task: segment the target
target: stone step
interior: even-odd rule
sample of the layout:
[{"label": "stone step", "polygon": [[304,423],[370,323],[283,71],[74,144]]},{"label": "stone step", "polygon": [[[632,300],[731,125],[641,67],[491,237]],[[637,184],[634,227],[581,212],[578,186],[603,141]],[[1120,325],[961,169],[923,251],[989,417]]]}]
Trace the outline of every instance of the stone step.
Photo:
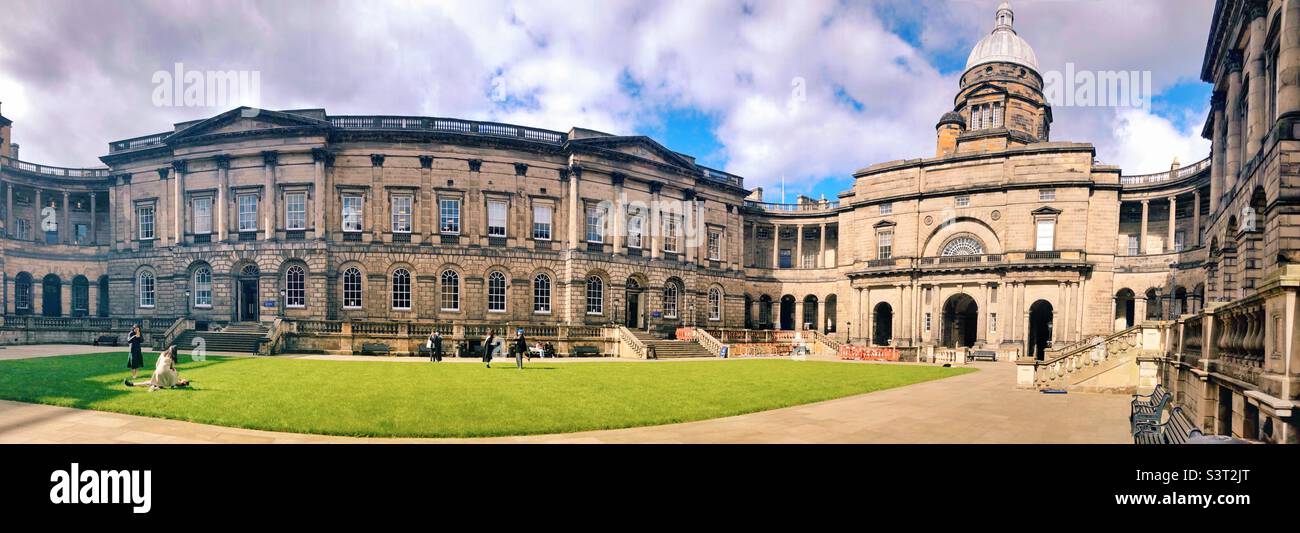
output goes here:
[{"label": "stone step", "polygon": [[264,335],[253,333],[236,333],[189,330],[178,336],[175,342],[179,350],[188,351],[195,347],[193,339],[201,336],[204,340],[204,346],[207,351],[219,352],[256,353]]}]

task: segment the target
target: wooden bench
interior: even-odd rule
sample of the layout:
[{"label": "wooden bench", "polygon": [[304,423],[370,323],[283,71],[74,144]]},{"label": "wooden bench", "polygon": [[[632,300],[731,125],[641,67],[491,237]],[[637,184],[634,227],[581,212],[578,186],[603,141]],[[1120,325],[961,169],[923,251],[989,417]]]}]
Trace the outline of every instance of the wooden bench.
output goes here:
[{"label": "wooden bench", "polygon": [[1139,424],[1158,424],[1164,410],[1171,398],[1169,391],[1163,384],[1158,384],[1149,395],[1136,394],[1131,401],[1131,433],[1137,434]]},{"label": "wooden bench", "polygon": [[361,349],[362,355],[389,355],[390,349],[388,345],[380,343],[363,343]]},{"label": "wooden bench", "polygon": [[1134,444],[1186,444],[1190,438],[1204,435],[1202,431],[1188,418],[1180,407],[1174,407],[1170,412],[1168,419],[1164,422],[1151,424],[1141,423],[1134,435]]},{"label": "wooden bench", "polygon": [[987,360],[993,362],[997,362],[997,352],[989,350],[978,350],[970,352],[968,356],[968,360]]},{"label": "wooden bench", "polygon": [[96,346],[106,345],[117,346],[119,345],[120,340],[117,335],[112,335],[106,334],[98,336],[92,344]]},{"label": "wooden bench", "polygon": [[593,346],[576,346],[572,348],[571,355],[573,357],[598,357],[602,355],[600,349]]}]

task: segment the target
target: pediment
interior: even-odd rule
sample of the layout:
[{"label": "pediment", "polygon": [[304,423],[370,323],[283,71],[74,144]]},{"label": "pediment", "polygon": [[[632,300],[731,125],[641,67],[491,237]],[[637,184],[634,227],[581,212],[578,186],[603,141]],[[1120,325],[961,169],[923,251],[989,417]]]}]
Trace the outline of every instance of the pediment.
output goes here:
[{"label": "pediment", "polygon": [[590,146],[618,152],[656,163],[689,169],[693,169],[695,165],[691,159],[673,151],[650,138],[645,136],[613,136],[609,137],[584,138],[572,142],[576,144]]},{"label": "pediment", "polygon": [[1049,206],[1044,206],[1031,211],[1031,215],[1059,215],[1063,211]]},{"label": "pediment", "polygon": [[187,126],[169,137],[166,142],[173,142],[195,137],[212,135],[233,134],[290,127],[325,127],[329,124],[325,121],[294,114],[247,107],[240,107]]}]

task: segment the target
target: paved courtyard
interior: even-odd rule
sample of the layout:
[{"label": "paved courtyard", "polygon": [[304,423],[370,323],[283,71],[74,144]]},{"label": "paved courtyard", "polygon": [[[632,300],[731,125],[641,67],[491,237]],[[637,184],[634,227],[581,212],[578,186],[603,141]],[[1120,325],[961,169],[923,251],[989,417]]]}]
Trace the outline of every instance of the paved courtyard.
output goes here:
[{"label": "paved courtyard", "polygon": [[[1129,402],[1128,396],[1081,393],[1050,395],[1015,389],[1015,366],[1009,363],[976,363],[979,372],[887,390],[805,405],[725,418],[670,425],[552,435],[474,439],[363,439],[258,431],[103,412],[6,401],[0,401],[0,443],[299,443],[322,442],[435,442],[458,443],[491,442],[602,443],[1131,443],[1127,422]],[[40,346],[41,354],[56,355],[97,351],[84,346],[68,347]],[[0,351],[0,358],[16,358],[36,348],[12,347]],[[411,363],[415,358],[400,358]]]}]

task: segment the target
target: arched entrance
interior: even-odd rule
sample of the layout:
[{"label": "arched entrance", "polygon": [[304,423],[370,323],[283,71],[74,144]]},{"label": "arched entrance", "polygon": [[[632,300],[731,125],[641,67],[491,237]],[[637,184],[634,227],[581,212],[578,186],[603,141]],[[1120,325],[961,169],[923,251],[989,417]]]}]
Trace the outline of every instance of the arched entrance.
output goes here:
[{"label": "arched entrance", "polygon": [[1175,289],[1174,296],[1174,301],[1170,303],[1173,305],[1173,316],[1176,317],[1189,312],[1188,301],[1188,293],[1185,287],[1179,286]]},{"label": "arched entrance", "polygon": [[772,329],[773,302],[771,297],[768,295],[761,295],[759,301],[759,322],[758,327],[761,329]]},{"label": "arched entrance", "polygon": [[951,296],[945,303],[943,310],[943,345],[951,348],[960,347],[970,347],[975,345],[977,339],[978,305],[971,296],[962,293]]},{"label": "arched entrance", "polygon": [[803,301],[803,311],[799,327],[800,330],[805,329],[820,330],[821,326],[819,325],[817,317],[818,313],[818,300],[816,295],[807,295]]},{"label": "arched entrance", "polygon": [[790,295],[786,295],[781,298],[780,305],[779,328],[782,330],[791,330],[795,329],[795,298]]},{"label": "arched entrance", "polygon": [[752,310],[752,306],[753,302],[752,298],[748,293],[744,297],[744,327],[747,329],[754,329]]},{"label": "arched entrance", "polygon": [[884,346],[889,345],[892,340],[892,329],[893,313],[892,308],[888,303],[880,302],[875,306],[873,311],[872,340],[871,345]]},{"label": "arched entrance", "polygon": [[237,278],[239,299],[237,321],[259,321],[259,267],[255,264],[247,264],[240,269]]},{"label": "arched entrance", "polygon": [[107,275],[104,275],[99,278],[98,283],[99,288],[98,290],[97,315],[100,317],[108,317],[110,311],[109,288],[109,279]]},{"label": "arched entrance", "polygon": [[1037,300],[1030,306],[1029,319],[1029,327],[1027,343],[1028,355],[1039,360],[1043,360],[1046,350],[1050,345],[1052,337],[1053,319],[1053,306],[1045,300]]},{"label": "arched entrance", "polygon": [[643,319],[642,306],[644,302],[644,289],[638,281],[634,278],[628,278],[625,287],[625,325],[630,329],[635,329],[644,328],[646,325]]},{"label": "arched entrance", "polygon": [[1163,312],[1161,298],[1155,288],[1147,289],[1145,294],[1146,306],[1145,320],[1161,320],[1163,317]]},{"label": "arched entrance", "polygon": [[61,293],[62,286],[60,278],[54,274],[48,274],[43,278],[42,285],[42,315],[48,317],[57,317],[62,316]]},{"label": "arched entrance", "polygon": [[833,333],[837,331],[837,297],[834,293],[826,297],[824,305],[825,324],[823,324],[825,333]]},{"label": "arched entrance", "polygon": [[1117,292],[1115,298],[1115,307],[1114,316],[1115,328],[1117,331],[1132,327],[1135,321],[1135,293],[1127,287]]},{"label": "arched entrance", "polygon": [[72,282],[72,316],[77,317],[84,317],[89,315],[89,284],[87,278],[82,275],[77,275]]}]

